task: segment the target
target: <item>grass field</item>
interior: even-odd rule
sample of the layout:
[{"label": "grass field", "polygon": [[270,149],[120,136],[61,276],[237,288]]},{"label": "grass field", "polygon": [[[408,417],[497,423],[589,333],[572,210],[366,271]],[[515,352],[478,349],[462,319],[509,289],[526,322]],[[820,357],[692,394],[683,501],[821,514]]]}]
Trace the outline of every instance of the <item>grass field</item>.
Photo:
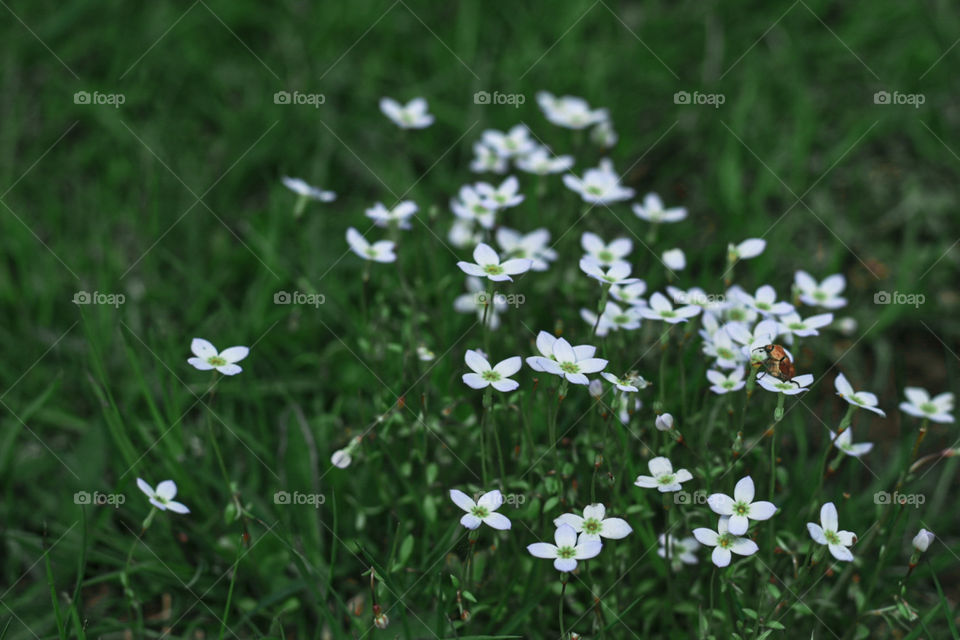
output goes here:
[{"label": "grass field", "polygon": [[[960,595],[957,424],[921,420],[899,410],[906,386],[955,393],[960,369],[959,107],[960,14],[946,1],[724,3],[579,1],[549,3],[380,1],[345,3],[221,1],[56,3],[1,0],[0,5],[0,303],[3,307],[0,406],[0,634],[1,638],[562,638],[956,638]],[[676,326],[645,318],[639,329],[596,335],[580,310],[596,311],[607,291],[579,268],[583,232],[632,240],[631,268],[653,294],[670,286],[730,296],[728,279],[752,294],[764,283],[795,304],[794,272],[845,276],[847,304],[817,337],[795,338],[790,350],[797,372],[815,378],[807,393],[776,397],[750,377],[746,390],[717,396],[705,377],[715,360],[702,352],[705,313]],[[547,269],[484,285],[512,301],[491,331],[476,314],[455,311],[474,245],[453,242],[451,202],[463,185],[516,175],[525,201],[498,213],[498,224],[527,233],[545,227],[558,258]],[[596,349],[617,377],[634,369],[650,383],[624,425],[616,389],[603,379],[603,397],[523,364],[511,392],[473,390],[462,381],[467,349],[485,350],[491,362],[535,355],[540,330]],[[555,174],[471,172],[474,144],[490,129],[506,131],[519,123],[556,153],[573,155],[576,176],[608,157],[633,199],[590,206]],[[657,552],[660,533],[684,537],[719,520],[704,499],[748,476],[779,511],[747,533],[760,550],[718,569],[705,546],[677,570]],[[596,502],[633,529],[567,574],[528,552],[528,544],[554,541],[554,518]],[[539,91],[578,96],[607,111],[620,140],[607,150],[581,131],[553,125],[536,103]],[[449,491],[501,491],[511,530],[465,529]],[[857,534],[852,563],[836,560],[807,533],[823,502],[835,503],[841,527]],[[237,376],[197,370],[189,363],[192,338],[251,348]],[[400,129],[377,106],[383,96],[426,99],[436,122],[423,129]],[[656,455],[692,473],[681,493],[662,493],[633,485]],[[650,191],[689,212],[682,222],[653,227],[630,209]],[[350,226],[374,240],[395,239],[397,262],[367,262],[351,252],[344,236]],[[153,510],[135,481],[174,480],[189,514]],[[364,210],[407,200],[420,205],[409,230],[374,227]],[[332,202],[308,202],[301,216],[282,176],[296,176],[338,195]],[[850,406],[833,388],[841,371],[857,391],[873,391],[886,417]],[[875,447],[860,459],[832,451],[830,435],[842,425]],[[764,238],[764,253],[728,269],[728,243]],[[911,540],[921,527],[937,535],[913,569]],[[682,248],[687,267],[666,268],[662,252]],[[330,457],[349,446],[352,462],[337,469]],[[676,418],[671,432],[654,428],[663,411]],[[277,304],[283,291],[317,303]],[[803,318],[823,311],[797,304]],[[479,234],[497,249],[494,231]]]}]

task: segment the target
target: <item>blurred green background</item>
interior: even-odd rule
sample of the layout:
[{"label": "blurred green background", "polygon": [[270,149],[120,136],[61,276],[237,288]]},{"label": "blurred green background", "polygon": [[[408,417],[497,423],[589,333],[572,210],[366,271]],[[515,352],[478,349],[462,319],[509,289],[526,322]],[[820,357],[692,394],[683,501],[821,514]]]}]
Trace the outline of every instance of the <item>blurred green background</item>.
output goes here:
[{"label": "blurred green background", "polygon": [[[656,248],[635,243],[634,268],[655,289],[663,283],[658,253],[677,245],[692,259],[684,284],[720,293],[727,242],[762,235],[769,249],[738,272],[748,290],[770,281],[786,296],[795,270],[846,274],[855,334],[832,342],[827,353],[800,353],[801,371],[843,355],[843,369],[858,387],[876,391],[891,417],[871,430],[881,456],[892,455],[882,441],[905,430],[894,407],[905,385],[956,391],[958,341],[958,83],[960,16],[949,1],[795,2],[364,2],[16,2],[0,1],[0,297],[2,324],[0,465],[1,615],[9,638],[57,636],[50,584],[61,602],[79,592],[91,637],[118,637],[128,623],[117,576],[147,508],[132,479],[176,479],[191,516],[159,518],[137,555],[136,588],[147,616],[160,616],[171,593],[175,638],[218,629],[228,596],[229,570],[241,547],[239,525],[223,521],[233,501],[207,448],[208,406],[240,500],[268,518],[248,524],[256,546],[237,574],[231,627],[243,635],[276,634],[282,623],[309,637],[340,626],[347,600],[366,591],[362,571],[387,558],[408,532],[418,541],[408,567],[423,567],[438,556],[414,521],[423,492],[433,493],[441,530],[454,521],[443,491],[472,479],[449,458],[460,437],[442,408],[461,402],[462,337],[474,319],[451,311],[463,281],[446,240],[450,198],[470,174],[471,146],[485,130],[523,123],[558,152],[576,152],[578,172],[609,154],[627,185],[690,209],[688,222],[663,228]],[[561,262],[536,285],[531,277],[516,286],[531,301],[501,331],[494,357],[530,352],[531,330],[581,326],[577,311],[595,300],[566,286],[575,276],[580,228],[560,239]],[[429,440],[442,481],[415,470],[384,441],[368,445],[369,462],[327,475],[329,456],[404,396],[442,434],[443,444]],[[369,228],[362,212],[379,199],[390,205],[402,196],[419,202],[422,214],[397,249],[412,298],[396,294],[393,267],[374,265],[369,315],[360,314],[362,264],[346,252],[345,228]],[[621,141],[606,155],[546,122],[533,99],[538,90],[577,95],[609,110]],[[253,345],[244,373],[203,397],[209,378],[185,364],[194,335],[223,346]],[[426,131],[400,132],[376,107],[382,96],[427,98],[438,122]],[[311,205],[299,221],[290,216],[294,198],[279,182],[290,174],[339,193],[334,203]],[[582,229],[642,237],[646,228],[624,207],[591,211]],[[413,611],[432,611],[431,598],[449,588],[446,577],[395,574],[398,593],[415,586]],[[334,499],[319,510],[278,510],[271,500],[275,490],[320,488]],[[547,220],[557,238],[581,213],[554,175]],[[277,290],[321,292],[327,301],[319,310],[273,305]],[[76,506],[73,493],[96,490],[129,496],[121,509]],[[76,291],[123,293],[121,308],[71,304]],[[421,342],[444,355],[424,380],[411,349]],[[281,90],[324,94],[321,106],[274,104]],[[677,91],[723,94],[720,107],[675,104]],[[873,304],[878,291],[924,294],[921,306]],[[524,94],[521,107],[475,104],[480,91]],[[874,103],[877,91],[924,96],[920,106]],[[124,96],[120,106],[74,103],[79,91]],[[528,632],[530,609],[502,619],[502,632]],[[397,437],[418,433],[410,412],[393,412]],[[956,430],[933,429],[929,442],[952,445]],[[540,222],[514,216],[511,226],[529,232]],[[396,610],[405,626],[419,621]]]}]

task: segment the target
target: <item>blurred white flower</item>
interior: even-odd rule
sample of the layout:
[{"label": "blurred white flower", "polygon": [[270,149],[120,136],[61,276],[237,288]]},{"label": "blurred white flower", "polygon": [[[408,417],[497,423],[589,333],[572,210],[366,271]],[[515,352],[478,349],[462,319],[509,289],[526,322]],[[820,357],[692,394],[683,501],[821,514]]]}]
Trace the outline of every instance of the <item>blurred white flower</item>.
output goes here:
[{"label": "blurred white flower", "polygon": [[529,129],[525,125],[519,124],[513,127],[506,133],[496,130],[486,130],[482,135],[482,140],[484,144],[490,147],[497,153],[505,158],[525,155],[535,150],[539,144],[530,136]]},{"label": "blurred white flower", "polygon": [[382,112],[391,120],[400,127],[404,129],[420,129],[430,126],[434,121],[434,116],[428,113],[428,105],[426,100],[420,96],[403,105],[388,96],[380,99],[379,105]]},{"label": "blurred white flower", "polygon": [[634,484],[642,488],[657,488],[661,493],[681,491],[681,483],[691,480],[693,476],[687,469],[681,469],[674,471],[671,461],[665,457],[656,457],[648,460],[648,468],[650,472],[650,476],[641,475],[637,477]]},{"label": "blurred white flower", "polygon": [[847,302],[845,298],[839,297],[845,287],[845,277],[841,274],[836,274],[829,276],[819,283],[809,274],[801,269],[795,273],[795,285],[799,293],[800,300],[809,306],[818,306],[830,309],[836,309],[845,306]]},{"label": "blurred white flower", "polygon": [[370,244],[355,228],[351,227],[347,229],[346,238],[351,249],[355,254],[364,259],[382,263],[389,263],[396,261],[396,256],[394,252],[395,244],[393,241],[383,240]]},{"label": "blurred white flower", "polygon": [[568,155],[556,156],[546,147],[540,146],[525,155],[519,157],[514,161],[517,168],[529,173],[540,175],[559,173],[569,170],[574,165],[574,158]]},{"label": "blurred white flower", "polygon": [[673,248],[662,253],[662,261],[670,270],[677,271],[683,270],[686,266],[686,260],[684,252],[678,248]]},{"label": "blurred white flower", "polygon": [[500,154],[493,148],[481,142],[477,142],[473,146],[474,157],[470,164],[470,170],[477,173],[490,172],[501,174],[506,172],[508,165],[506,157]]},{"label": "blurred white flower", "polygon": [[649,307],[641,307],[640,312],[643,317],[654,320],[661,320],[671,324],[676,324],[685,322],[690,318],[695,316],[700,312],[700,308],[694,305],[688,305],[674,309],[672,305],[665,295],[659,292],[654,292],[649,300]]},{"label": "blurred white flower", "polygon": [[920,553],[926,552],[930,545],[935,539],[935,535],[930,531],[922,527],[912,541],[913,547]]},{"label": "blurred white flower", "polygon": [[818,329],[828,326],[833,320],[833,314],[829,313],[812,316],[806,319],[802,319],[797,313],[791,313],[780,316],[779,321],[784,334],[788,334],[799,337],[803,337],[819,335]]},{"label": "blurred white flower", "polygon": [[495,225],[495,216],[497,209],[494,203],[483,197],[473,185],[463,185],[459,191],[457,198],[452,198],[450,204],[452,212],[460,219],[476,222],[486,229],[492,229]]},{"label": "blurred white flower", "polygon": [[616,202],[632,198],[635,190],[621,186],[619,177],[613,170],[613,164],[607,159],[603,159],[598,167],[586,170],[582,179],[573,174],[565,174],[563,178],[564,184],[570,189],[578,193],[585,202],[593,204],[603,204]]},{"label": "blurred white flower", "polygon": [[501,226],[496,233],[497,242],[507,257],[512,258],[531,259],[531,269],[535,271],[547,271],[550,262],[556,259],[557,255],[556,251],[549,247],[550,233],[548,229],[542,228],[523,235],[517,231]]},{"label": "blurred white flower", "polygon": [[852,562],[853,556],[848,547],[852,546],[857,540],[856,535],[852,532],[838,530],[838,516],[836,508],[832,501],[822,505],[820,512],[820,524],[812,523],[807,523],[808,531],[811,537],[816,543],[828,546],[830,553],[838,560]]},{"label": "blurred white flower", "polygon": [[782,315],[792,313],[794,309],[793,305],[787,302],[776,300],[777,295],[775,289],[769,285],[763,285],[757,289],[756,294],[752,295],[745,292],[740,293],[741,299],[749,306],[765,316],[776,315]]},{"label": "blurred white flower", "polygon": [[500,326],[499,314],[507,310],[507,302],[504,296],[493,295],[493,301],[487,300],[488,296],[482,280],[476,277],[468,276],[466,280],[466,287],[468,292],[457,297],[454,302],[454,309],[461,313],[476,313],[479,322],[483,323],[484,310],[490,304],[486,319],[488,327],[492,330],[496,330]]},{"label": "blurred white flower", "polygon": [[576,531],[569,524],[561,524],[555,531],[555,544],[539,542],[528,545],[527,549],[530,554],[539,558],[554,559],[554,567],[560,572],[569,572],[575,569],[578,561],[592,558],[599,554],[602,549],[602,542],[598,539],[578,539]]},{"label": "blurred white flower", "polygon": [[166,480],[159,483],[155,490],[146,482],[142,479],[138,477],[136,481],[138,488],[147,496],[150,503],[161,511],[169,510],[176,513],[183,514],[191,513],[189,509],[181,503],[173,500],[177,493],[177,486],[173,480]]},{"label": "blurred white flower", "polygon": [[220,352],[209,341],[199,338],[194,338],[191,343],[191,350],[195,356],[188,359],[188,363],[199,370],[216,370],[225,375],[235,375],[241,372],[242,368],[235,363],[243,360],[249,353],[249,348],[245,346],[236,346],[230,347]]},{"label": "blurred white flower", "polygon": [[424,345],[419,345],[416,350],[418,359],[425,362],[431,361],[435,359],[435,353]]},{"label": "blurred white flower", "polygon": [[655,422],[655,428],[660,431],[669,431],[673,429],[675,421],[671,413],[664,413],[656,417]]},{"label": "blurred white flower", "polygon": [[574,96],[568,96],[556,97],[547,91],[541,91],[536,94],[537,101],[547,120],[556,125],[572,129],[582,129],[608,120],[608,113],[606,109],[591,109],[588,103],[582,98]]},{"label": "blurred white flower", "polygon": [[281,181],[287,188],[301,196],[324,202],[329,202],[336,199],[336,194],[331,191],[327,191],[310,185],[302,179],[284,176]]},{"label": "blurred white flower", "polygon": [[749,259],[758,256],[765,250],[766,244],[765,240],[757,238],[750,238],[736,245],[730,243],[728,246],[728,261],[732,263],[738,260]]},{"label": "blurred white flower", "polygon": [[519,193],[519,184],[516,176],[508,176],[497,188],[485,182],[476,183],[475,187],[478,194],[487,201],[488,206],[498,209],[504,209],[516,206],[523,201],[525,196]]},{"label": "blurred white flower", "polygon": [[464,493],[456,489],[451,489],[449,493],[451,500],[461,509],[467,513],[460,518],[460,523],[466,528],[471,530],[476,529],[483,523],[495,529],[502,530],[508,530],[512,527],[509,519],[496,511],[503,503],[503,498],[500,490],[495,490],[482,494],[476,502]]},{"label": "blurred white flower", "polygon": [[926,418],[939,423],[950,423],[954,421],[952,414],[954,406],[954,394],[950,392],[944,392],[932,398],[925,389],[916,387],[907,387],[904,391],[908,401],[900,403],[899,408],[906,413],[915,417]]},{"label": "blurred white flower", "polygon": [[632,242],[630,239],[623,237],[616,238],[608,244],[595,234],[590,232],[584,232],[581,238],[581,245],[583,250],[587,252],[587,256],[592,258],[597,262],[603,265],[609,266],[619,262],[623,262],[632,250]]},{"label": "blurred white flower", "polygon": [[638,392],[640,388],[645,388],[649,384],[642,378],[638,378],[628,375],[620,377],[608,372],[602,372],[601,376],[616,387],[619,390],[626,393],[633,392]]},{"label": "blurred white flower", "polygon": [[[592,357],[596,349],[588,345],[573,347],[563,338],[557,338],[552,345],[552,358],[546,357],[534,357],[532,368],[563,377],[572,384],[589,385],[589,380],[585,374],[601,372],[606,366],[607,360]],[[537,348],[541,348],[539,335]],[[531,360],[527,359],[529,365]],[[542,331],[540,335],[545,335]]]},{"label": "blurred white flower", "polygon": [[687,210],[683,207],[676,207],[665,209],[661,198],[655,193],[648,193],[644,198],[643,204],[635,203],[632,208],[636,216],[653,223],[660,223],[667,222],[669,223],[681,221],[687,217]]},{"label": "blurred white flower", "polygon": [[373,220],[376,226],[381,227],[388,227],[392,223],[396,223],[397,227],[401,229],[410,229],[411,227],[409,220],[418,210],[418,205],[412,201],[402,201],[391,209],[387,209],[381,202],[377,202],[374,206],[366,210],[365,215]]},{"label": "blurred white flower", "polygon": [[516,258],[507,260],[501,263],[498,255],[488,244],[481,243],[473,250],[473,257],[476,263],[460,261],[456,264],[460,269],[469,275],[488,278],[492,281],[512,281],[511,275],[517,275],[527,272],[532,266],[532,260]]},{"label": "blurred white flower", "polygon": [[611,148],[618,142],[618,135],[613,128],[612,123],[608,120],[603,120],[594,126],[590,133],[590,140],[599,146],[606,148]]},{"label": "blurred white flower", "polygon": [[632,306],[646,306],[647,302],[642,297],[648,287],[643,280],[639,280],[626,286],[614,285],[610,287],[610,294],[614,299]]},{"label": "blurred white flower", "polygon": [[852,405],[869,410],[885,418],[885,412],[878,408],[878,400],[875,394],[863,391],[855,391],[842,372],[835,379],[835,387],[837,394],[847,402]]},{"label": "blurred white flower", "polygon": [[677,538],[668,534],[661,534],[658,538],[659,547],[657,553],[662,558],[667,558],[667,544],[670,548],[670,552],[671,570],[678,571],[684,563],[690,565],[699,563],[695,553],[699,549],[700,545],[694,537]]},{"label": "blurred white flower", "polygon": [[523,360],[518,356],[511,357],[501,361],[492,367],[487,359],[476,350],[467,350],[465,354],[465,362],[473,372],[462,375],[463,382],[468,386],[474,389],[481,389],[491,386],[498,391],[505,392],[512,391],[519,387],[519,383],[509,378],[519,371]]},{"label": "blurred white flower", "polygon": [[714,565],[721,568],[728,566],[732,560],[732,552],[742,556],[749,556],[755,554],[759,549],[755,542],[746,538],[740,537],[731,533],[728,528],[728,517],[720,517],[717,531],[705,528],[694,529],[693,534],[702,545],[714,548],[711,558]]}]

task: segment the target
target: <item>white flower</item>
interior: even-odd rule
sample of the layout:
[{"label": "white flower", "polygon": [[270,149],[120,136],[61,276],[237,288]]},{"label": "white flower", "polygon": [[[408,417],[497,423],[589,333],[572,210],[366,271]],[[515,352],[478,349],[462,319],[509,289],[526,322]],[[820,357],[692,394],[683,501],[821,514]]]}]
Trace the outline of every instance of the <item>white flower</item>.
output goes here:
[{"label": "white flower", "polygon": [[696,316],[700,311],[700,307],[693,305],[689,305],[674,309],[672,305],[665,295],[659,292],[654,292],[649,301],[649,307],[644,307],[640,308],[641,315],[646,318],[656,320],[662,320],[671,324],[676,324],[685,322],[690,318]]},{"label": "white flower", "polygon": [[732,263],[738,260],[753,258],[759,255],[765,250],[766,244],[765,240],[757,238],[750,238],[736,245],[732,244],[728,244],[728,261]]},{"label": "white flower", "polygon": [[930,531],[922,527],[912,541],[913,547],[920,553],[926,552],[930,545],[935,539],[935,535]]},{"label": "white flower", "polygon": [[755,489],[751,476],[746,476],[736,483],[733,497],[720,493],[711,494],[708,498],[708,504],[713,511],[722,516],[729,516],[728,527],[729,532],[734,535],[743,535],[747,531],[749,524],[748,520],[763,521],[772,517],[778,509],[773,503],[766,501],[754,501]]},{"label": "white flower", "polygon": [[536,141],[530,137],[530,133],[526,126],[519,124],[511,128],[507,134],[496,130],[486,130],[482,135],[482,141],[500,155],[506,158],[525,155],[536,149],[538,145]]},{"label": "white flower", "polygon": [[600,399],[603,395],[604,392],[602,383],[599,379],[595,379],[589,382],[588,389],[588,394],[595,399]]},{"label": "white flower", "polygon": [[572,129],[582,129],[608,120],[608,113],[606,109],[591,109],[588,103],[583,98],[572,96],[555,97],[550,92],[542,91],[536,94],[537,101],[547,120],[556,125]]},{"label": "white flower", "polygon": [[662,431],[669,431],[673,429],[675,421],[671,413],[664,413],[656,417],[655,422],[655,429]]},{"label": "white flower", "polygon": [[633,197],[634,190],[620,185],[619,177],[613,170],[612,162],[604,158],[598,167],[585,170],[582,180],[573,174],[565,174],[563,178],[564,184],[570,189],[578,193],[585,202],[593,204],[600,204],[611,203],[628,199]]},{"label": "white flower", "polygon": [[799,269],[795,274],[795,285],[799,292],[800,300],[809,306],[818,306],[830,309],[836,309],[845,306],[847,302],[845,298],[839,297],[845,287],[845,277],[841,274],[835,274],[827,277],[819,284],[811,275]]},{"label": "white flower", "polygon": [[833,321],[833,314],[829,313],[812,316],[804,320],[796,313],[790,313],[780,317],[779,321],[784,334],[789,334],[799,337],[803,337],[819,335],[818,329],[825,327]]},{"label": "white flower", "polygon": [[483,233],[476,230],[474,226],[474,220],[470,219],[457,218],[453,222],[447,236],[451,244],[458,248],[464,248],[475,245],[483,241]]},{"label": "white flower", "polygon": [[[469,275],[466,280],[466,285],[468,292],[457,297],[454,301],[454,309],[461,313],[476,313],[479,322],[483,322],[485,313],[488,327],[492,330],[496,330],[500,324],[499,314],[507,310],[506,298],[501,295],[494,295],[492,301],[489,300],[482,281],[478,278]],[[488,305],[490,310],[485,311]]]},{"label": "white flower", "polygon": [[435,359],[435,353],[424,345],[419,345],[416,350],[417,356],[420,361],[426,362],[431,361]]},{"label": "white flower", "polygon": [[169,510],[181,514],[191,513],[189,509],[181,503],[173,500],[177,493],[177,486],[173,480],[166,480],[159,483],[155,490],[146,482],[140,478],[136,478],[137,487],[147,496],[150,503],[161,511]]},{"label": "white flower", "polygon": [[507,169],[507,159],[491,147],[482,142],[478,142],[473,145],[474,157],[470,165],[471,171],[478,173],[488,172],[499,173],[504,173]]},{"label": "white flower", "polygon": [[618,135],[613,128],[612,123],[608,120],[604,120],[594,126],[590,133],[590,140],[599,146],[606,148],[610,148],[614,146],[618,140]]},{"label": "white flower", "polygon": [[470,185],[463,185],[458,193],[458,198],[451,199],[450,208],[458,218],[479,223],[483,228],[492,229],[495,225],[495,216],[497,208],[493,202],[481,196],[477,189]]},{"label": "white flower", "polygon": [[670,553],[671,567],[673,571],[678,571],[684,563],[690,565],[699,563],[695,553],[699,549],[700,545],[694,537],[687,537],[680,539],[674,537],[668,534],[661,534],[658,538],[659,547],[657,553],[661,558],[667,558],[667,545],[670,545]]},{"label": "white flower", "polygon": [[409,220],[418,210],[418,205],[412,201],[402,201],[391,209],[387,209],[381,202],[377,202],[374,206],[366,210],[365,215],[373,220],[376,226],[383,227],[387,227],[392,223],[396,223],[399,229],[410,229],[411,227]]},{"label": "white flower", "polygon": [[650,385],[646,380],[641,377],[628,374],[622,377],[620,377],[608,372],[602,372],[601,376],[616,387],[619,390],[623,392],[637,392],[641,388],[645,388]]},{"label": "white flower", "polygon": [[577,560],[583,560],[592,558],[598,555],[602,549],[602,542],[597,539],[578,539],[576,531],[569,524],[561,524],[555,531],[555,544],[539,542],[528,545],[527,549],[530,554],[539,558],[554,559],[554,566],[558,571],[565,572],[573,571],[577,565]]},{"label": "white flower", "polygon": [[623,262],[632,250],[632,241],[624,237],[617,238],[608,244],[595,234],[590,232],[585,232],[581,238],[581,246],[588,255],[587,257],[593,258],[596,262],[602,265],[610,266],[619,262]]},{"label": "white flower", "polygon": [[635,481],[635,485],[642,488],[657,488],[661,493],[678,491],[682,488],[681,483],[693,479],[692,473],[685,469],[680,469],[675,472],[669,459],[665,457],[656,457],[648,460],[648,466],[651,476],[639,475]]},{"label": "white flower", "polygon": [[683,207],[677,207],[664,209],[662,199],[655,193],[650,193],[645,196],[643,204],[635,203],[632,208],[636,216],[649,222],[658,223],[668,222],[669,223],[681,221],[687,217],[687,210]]},{"label": "white flower", "polygon": [[[734,343],[727,329],[730,325],[726,325],[722,328],[714,332],[712,336],[704,338],[703,349],[704,354],[715,358],[717,366],[724,368],[738,368],[748,357]],[[752,340],[752,336],[743,328],[747,341]],[[704,313],[704,319],[712,316]]]},{"label": "white flower", "polygon": [[741,350],[746,359],[751,359],[758,355],[753,351],[758,348],[775,342],[782,329],[778,321],[765,319],[756,324],[752,332],[748,330],[743,323],[735,322],[728,323],[724,328],[731,338],[744,346]]},{"label": "white flower", "polygon": [[714,370],[709,370],[705,373],[707,378],[711,383],[710,390],[716,394],[721,395],[732,392],[738,391],[745,386],[745,373],[743,367],[737,367],[727,374]]},{"label": "white flower", "polygon": [[502,263],[497,253],[488,245],[484,243],[479,243],[473,252],[473,257],[476,263],[470,263],[461,260],[456,264],[461,270],[469,275],[488,278],[492,281],[512,281],[511,275],[516,275],[524,273],[530,270],[533,261],[529,259],[509,259]]},{"label": "white flower", "polygon": [[610,290],[610,295],[617,300],[633,306],[644,306],[648,303],[642,297],[648,287],[643,280],[636,280],[638,281],[625,286],[613,285]]},{"label": "white flower", "polygon": [[503,498],[500,490],[495,490],[482,494],[476,502],[464,493],[456,489],[451,489],[449,493],[451,500],[466,513],[460,520],[461,524],[468,529],[477,529],[482,522],[493,528],[500,530],[508,530],[512,527],[510,520],[503,515],[495,512],[503,504]]},{"label": "white flower", "polygon": [[341,449],[334,452],[331,457],[331,462],[335,467],[343,469],[349,467],[352,461],[352,457],[347,449]]},{"label": "white flower", "polygon": [[765,316],[774,315],[781,315],[788,314],[794,311],[794,307],[789,303],[784,301],[776,302],[776,292],[772,286],[768,285],[762,285],[753,296],[745,292],[740,294],[745,303]]},{"label": "white flower", "polygon": [[733,553],[743,556],[749,556],[755,554],[759,549],[754,541],[732,534],[728,529],[728,517],[720,517],[717,531],[705,528],[697,528],[692,532],[699,542],[705,546],[714,547],[711,558],[713,563],[718,567],[723,568],[730,564]]},{"label": "white flower", "polygon": [[514,176],[509,176],[496,188],[489,184],[484,182],[477,183],[475,187],[478,194],[487,201],[488,205],[493,206],[498,209],[504,209],[516,206],[523,201],[525,196],[518,193],[519,185],[517,178]]},{"label": "white flower", "polygon": [[631,533],[632,529],[626,521],[620,518],[606,518],[605,505],[596,503],[583,508],[583,515],[579,516],[572,513],[566,513],[554,519],[554,525],[559,528],[563,524],[571,526],[579,535],[579,541],[598,540],[602,537],[610,539],[622,539]]},{"label": "white flower", "polygon": [[869,410],[885,418],[885,412],[877,407],[878,402],[877,398],[873,393],[862,391],[856,392],[841,372],[835,379],[835,388],[838,395],[850,404],[856,406]]},{"label": "white flower", "polygon": [[516,158],[515,163],[516,167],[526,172],[537,175],[544,175],[564,172],[570,169],[574,163],[574,158],[569,155],[555,156],[548,147],[540,146],[523,156]]},{"label": "white flower", "polygon": [[915,417],[926,418],[939,423],[950,423],[954,421],[952,414],[954,403],[954,394],[950,392],[944,392],[932,398],[925,389],[916,387],[907,387],[904,391],[908,401],[900,403],[899,408],[906,413]]},{"label": "white flower", "polygon": [[430,126],[434,121],[434,116],[428,113],[428,105],[426,99],[419,97],[414,99],[404,105],[389,97],[383,97],[380,101],[379,105],[382,112],[396,124],[403,129],[420,129]]},{"label": "white flower", "polygon": [[[536,371],[546,371],[538,361],[544,358],[557,362],[554,353],[554,346],[559,339],[545,331],[540,331],[536,339],[536,347],[542,356],[533,356],[526,358],[527,365]],[[595,357],[596,347],[589,345],[580,345],[571,347],[578,359],[585,360]]]},{"label": "white flower", "polygon": [[869,452],[874,444],[869,442],[856,444],[852,443],[852,429],[847,428],[838,436],[831,430],[829,430],[831,440],[837,448],[846,454],[853,457],[859,457]]},{"label": "white flower", "polygon": [[856,536],[852,531],[838,531],[838,515],[835,506],[831,501],[822,505],[820,512],[820,525],[813,523],[807,523],[807,528],[812,539],[819,544],[828,546],[830,553],[839,561],[853,561],[853,555],[847,547],[852,546],[857,540]]},{"label": "white flower", "polygon": [[351,249],[355,254],[364,259],[382,263],[389,263],[396,261],[396,254],[394,253],[395,245],[394,241],[383,240],[370,244],[355,228],[351,227],[347,229],[346,238]]},{"label": "white flower", "polygon": [[758,378],[759,385],[766,390],[776,393],[781,393],[785,395],[796,395],[808,390],[806,387],[813,382],[814,378],[812,374],[803,374],[790,379],[789,381],[784,381],[777,379],[770,375],[763,375]]},{"label": "white flower", "polygon": [[581,270],[589,276],[607,285],[625,285],[633,283],[638,279],[629,277],[631,268],[628,262],[617,262],[605,270],[601,264],[589,256],[581,258],[579,265]]},{"label": "white flower", "polygon": [[670,270],[677,271],[683,270],[686,266],[686,260],[684,252],[678,248],[673,248],[662,253],[662,261]]},{"label": "white flower", "polygon": [[[535,358],[534,362],[541,370],[564,378],[571,383],[582,385],[589,385],[589,380],[585,374],[601,372],[607,364],[607,360],[593,357],[592,349],[595,353],[595,348],[588,345],[572,347],[563,337],[555,340],[552,346],[552,359],[548,357],[541,357]],[[540,339],[538,335],[538,348],[540,348]]]},{"label": "white flower", "polygon": [[556,260],[557,255],[556,251],[549,247],[550,231],[544,228],[538,229],[524,235],[514,230],[502,226],[497,229],[496,238],[499,245],[509,258],[532,259],[531,269],[535,271],[544,271],[548,269],[550,261]]},{"label": "white flower", "polygon": [[523,360],[518,356],[511,357],[501,361],[496,365],[492,367],[486,358],[474,350],[467,350],[465,354],[465,362],[473,372],[462,375],[463,382],[468,386],[474,389],[480,389],[490,386],[499,391],[504,392],[512,391],[519,387],[519,383],[509,378],[520,369]]},{"label": "white flower", "polygon": [[282,181],[287,188],[301,196],[320,201],[329,202],[336,199],[336,194],[331,191],[326,191],[310,185],[302,179],[283,176]]},{"label": "white flower", "polygon": [[738,285],[734,285],[727,290],[725,296],[726,304],[723,309],[723,316],[727,321],[748,324],[753,324],[759,315],[758,312],[746,305],[744,301],[745,291]]},{"label": "white flower", "polygon": [[642,318],[637,307],[628,307],[624,309],[612,301],[608,301],[598,323],[596,312],[581,307],[580,314],[584,321],[591,327],[597,326],[596,335],[603,337],[611,330],[634,330],[640,327]]},{"label": "white flower", "polygon": [[191,343],[191,350],[195,356],[188,359],[188,363],[200,370],[210,370],[215,369],[222,374],[232,376],[241,372],[242,368],[235,363],[245,359],[249,352],[249,348],[245,346],[231,346],[220,353],[209,341],[199,338],[194,338]]}]

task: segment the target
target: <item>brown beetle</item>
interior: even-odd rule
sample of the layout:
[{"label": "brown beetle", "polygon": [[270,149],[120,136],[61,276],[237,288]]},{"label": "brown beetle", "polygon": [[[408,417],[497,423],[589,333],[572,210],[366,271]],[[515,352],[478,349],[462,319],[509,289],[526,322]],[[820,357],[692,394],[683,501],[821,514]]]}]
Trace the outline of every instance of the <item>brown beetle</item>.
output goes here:
[{"label": "brown beetle", "polygon": [[765,369],[760,374],[768,374],[784,382],[793,382],[792,379],[796,374],[795,368],[786,351],[781,345],[773,344],[769,344],[762,347],[758,347],[753,351],[762,351],[766,353],[766,358],[760,361],[753,363],[753,366],[761,366]]}]

